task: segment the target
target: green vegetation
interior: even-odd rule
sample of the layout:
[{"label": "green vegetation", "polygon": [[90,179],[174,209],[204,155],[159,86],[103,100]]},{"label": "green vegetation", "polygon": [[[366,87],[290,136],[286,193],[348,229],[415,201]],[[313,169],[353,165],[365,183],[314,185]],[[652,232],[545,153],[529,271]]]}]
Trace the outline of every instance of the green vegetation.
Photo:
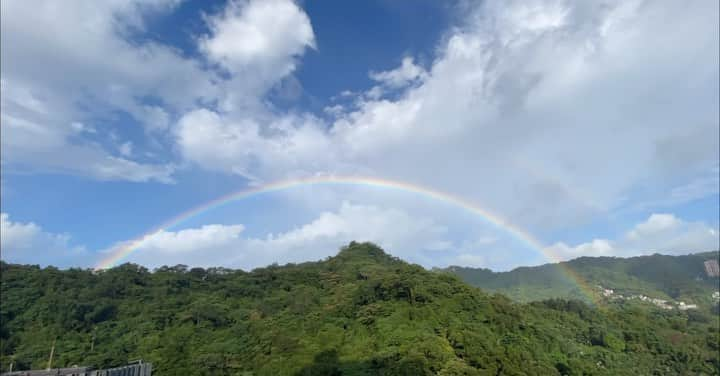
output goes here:
[{"label": "green vegetation", "polygon": [[320,262],[262,268],[247,272],[215,268],[164,267],[152,272],[131,263],[98,273],[77,269],[63,270],[6,264],[1,265],[2,286],[0,363],[4,371],[13,360],[15,369],[44,368],[52,342],[56,339],[54,365],[114,366],[139,358],[153,362],[157,375],[527,375],[598,375],[719,374],[718,339],[718,317],[702,310],[694,313],[645,309],[638,306],[594,308],[580,301],[559,299],[525,304],[515,303],[501,295],[489,295],[449,274],[431,272],[391,257],[374,245],[351,243],[336,256]]},{"label": "green vegetation", "polygon": [[493,272],[488,269],[467,268],[454,266],[441,270],[455,274],[468,283],[484,290],[503,294],[519,302],[526,302],[556,298],[588,300],[588,293],[580,289],[577,282],[568,276],[568,269],[572,275],[580,277],[588,287],[596,292],[598,284],[625,295],[642,294],[655,298],[679,300],[698,304],[705,308],[715,305],[710,295],[720,288],[718,278],[707,277],[702,262],[712,259],[718,259],[718,251],[679,256],[656,255],[627,258],[603,257],[583,257],[558,264],[550,264],[534,267],[521,267],[508,272]]}]

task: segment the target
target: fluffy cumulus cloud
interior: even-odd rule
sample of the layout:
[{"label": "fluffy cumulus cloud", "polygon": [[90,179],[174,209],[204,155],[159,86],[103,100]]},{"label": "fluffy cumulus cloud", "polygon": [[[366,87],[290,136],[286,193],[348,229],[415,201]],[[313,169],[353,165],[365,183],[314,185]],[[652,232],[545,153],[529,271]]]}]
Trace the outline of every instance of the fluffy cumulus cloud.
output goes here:
[{"label": "fluffy cumulus cloud", "polygon": [[[716,182],[705,177],[717,170],[718,148],[718,2],[689,3],[628,1],[576,2],[541,0],[535,1],[491,1],[479,3],[456,29],[451,30],[437,48],[437,55],[425,71],[407,57],[396,70],[370,73],[381,85],[357,95],[350,105],[328,107],[334,119],[330,124],[308,115],[273,113],[221,112],[190,112],[180,119],[176,141],[184,157],[201,166],[264,181],[305,174],[364,174],[409,181],[458,194],[476,201],[524,226],[563,226],[581,221],[597,213],[615,210],[629,200],[662,198],[672,194],[692,200],[717,191]],[[238,18],[227,27],[217,27],[215,38],[253,24],[245,20],[251,13],[248,7],[230,12]],[[294,37],[286,44],[279,44],[286,62],[312,40]],[[253,51],[233,51],[242,63]],[[684,182],[699,181],[682,192]],[[383,88],[396,89],[385,97]],[[303,21],[306,17],[286,17]],[[212,153],[219,145],[221,153]],[[231,62],[231,52],[224,58]]]},{"label": "fluffy cumulus cloud", "polygon": [[264,101],[264,96],[271,88],[286,82],[296,82],[291,75],[297,67],[299,57],[309,48],[315,48],[315,37],[308,15],[291,0],[232,2],[219,14],[209,18],[210,34],[200,39],[200,48],[209,60],[218,64],[229,73],[229,78],[222,80],[219,109],[204,107],[184,113],[175,126],[175,138],[183,157],[207,169],[240,174],[250,179],[267,178],[266,170],[282,171],[286,173],[306,174],[324,170],[328,157],[326,153],[330,148],[322,125],[312,114],[276,115]]},{"label": "fluffy cumulus cloud", "polygon": [[637,224],[620,238],[615,240],[603,239],[597,239],[584,243],[572,246],[559,242],[547,248],[546,252],[564,260],[570,259],[582,256],[613,256],[626,257],[653,253],[676,254],[683,254],[720,249],[720,233],[718,229],[701,222],[689,222],[681,219],[671,214],[653,214],[645,221]]},{"label": "fluffy cumulus cloud", "polygon": [[[240,237],[245,227],[241,225],[220,225],[215,224],[177,231],[161,231],[145,238],[134,246],[136,254],[129,259],[144,265],[155,266],[162,264],[183,264],[197,266],[212,266],[233,264],[234,252],[240,250],[239,246],[244,239]],[[121,242],[120,246],[125,246]]]},{"label": "fluffy cumulus cloud", "polygon": [[425,69],[415,64],[412,57],[407,57],[402,60],[401,66],[393,70],[380,72],[370,72],[370,78],[378,82],[391,88],[401,88],[417,80],[423,79],[426,75]]},{"label": "fluffy cumulus cloud", "polygon": [[161,231],[141,240],[128,260],[151,266],[178,264],[205,266],[215,266],[219,265],[249,269],[274,263],[301,262],[319,259],[336,254],[339,247],[351,241],[372,241],[384,247],[395,255],[417,262],[425,261],[419,257],[420,251],[430,248],[433,253],[448,249],[450,245],[446,239],[447,228],[429,219],[414,217],[401,210],[382,208],[345,202],[337,210],[323,212],[310,222],[284,232],[275,234],[271,233],[259,238],[243,235],[244,225],[210,225],[176,231]]},{"label": "fluffy cumulus cloud", "polygon": [[[132,40],[131,36],[144,30],[146,17],[172,10],[177,1],[82,1],[61,4],[51,1],[28,2],[2,1],[1,43],[2,47],[2,160],[5,165],[31,171],[68,173],[108,180],[155,181],[170,182],[174,167],[166,161],[136,161],[116,152],[115,142],[109,135],[116,131],[108,126],[115,111],[125,112],[152,131],[167,128],[167,111],[188,109],[195,101],[213,97],[212,74],[201,70],[198,63],[181,57],[175,49],[149,41]],[[152,98],[167,109],[148,107],[139,98]]]},{"label": "fluffy cumulus cloud", "polygon": [[201,40],[200,46],[210,59],[220,64],[233,74],[242,74],[244,80],[255,79],[260,75],[262,80],[273,82],[295,70],[295,58],[303,53],[306,48],[315,46],[314,35],[308,16],[293,1],[283,0],[265,0],[267,1],[231,2],[222,14],[210,18],[209,22],[212,34]]},{"label": "fluffy cumulus cloud", "polygon": [[[223,129],[198,128],[198,132],[208,131],[215,140],[253,131],[244,129],[268,120],[268,109],[262,99],[269,89],[284,81],[295,69],[304,50],[315,46],[315,37],[308,17],[295,2],[288,0],[253,1],[230,1],[223,11],[206,17],[208,35],[195,35],[201,56],[185,56],[177,49],[143,37],[147,24],[155,17],[172,12],[178,2],[173,0],[134,0],[105,2],[81,1],[61,5],[51,1],[36,2],[8,1],[2,3],[2,162],[14,170],[69,173],[107,180],[153,181],[172,182],[177,163],[171,147],[149,153],[130,153],[128,141],[133,141],[134,149],[167,145],[175,133],[169,133],[171,124],[184,115],[197,119],[197,111],[212,111],[197,104],[212,104],[214,109],[223,110]],[[141,140],[118,140],[117,134],[137,133],[123,128],[133,124],[115,119],[117,113],[130,116],[144,128],[146,138]],[[251,114],[231,121],[224,117],[233,113]],[[190,159],[202,158],[203,154],[189,152]],[[140,159],[136,156],[153,154],[161,157]],[[234,155],[225,155],[226,159],[238,160]],[[237,142],[224,142],[237,147]]]},{"label": "fluffy cumulus cloud", "polygon": [[56,234],[45,231],[38,225],[32,222],[24,223],[12,221],[8,213],[0,213],[0,246],[2,259],[9,262],[61,266],[83,264],[89,255],[84,247],[71,245],[69,236],[64,234]]},{"label": "fluffy cumulus cloud", "polygon": [[[208,109],[199,109],[183,115],[176,127],[176,136],[184,156],[205,169],[238,174],[253,180],[267,180],[266,170],[259,171],[257,168],[260,163],[264,168],[287,172],[287,175],[307,175],[322,171],[334,161],[329,154],[334,150],[328,139],[323,136],[324,132],[317,120],[311,116],[296,117],[292,116],[271,119],[266,123],[254,118],[230,119]],[[273,135],[261,136],[265,132]]]}]

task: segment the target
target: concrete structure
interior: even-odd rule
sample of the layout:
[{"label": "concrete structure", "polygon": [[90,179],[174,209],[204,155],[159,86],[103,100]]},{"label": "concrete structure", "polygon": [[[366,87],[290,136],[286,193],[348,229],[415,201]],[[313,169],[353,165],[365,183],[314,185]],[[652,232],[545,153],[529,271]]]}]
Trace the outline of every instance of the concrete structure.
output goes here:
[{"label": "concrete structure", "polygon": [[704,265],[706,273],[709,277],[720,277],[720,267],[717,260],[708,260],[704,262]]},{"label": "concrete structure", "polygon": [[146,363],[138,360],[138,363],[115,368],[100,370],[95,370],[90,367],[59,368],[43,370],[38,370],[18,371],[2,373],[0,376],[151,376],[152,371],[152,367],[151,363]]}]

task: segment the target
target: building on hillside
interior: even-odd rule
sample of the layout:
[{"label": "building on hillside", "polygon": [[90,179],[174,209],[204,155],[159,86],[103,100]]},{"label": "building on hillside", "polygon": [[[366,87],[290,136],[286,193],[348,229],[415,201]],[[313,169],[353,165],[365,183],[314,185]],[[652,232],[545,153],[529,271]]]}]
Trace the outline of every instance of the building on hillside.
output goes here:
[{"label": "building on hillside", "polygon": [[708,260],[704,262],[704,265],[706,273],[709,277],[720,277],[720,267],[717,260]]},{"label": "building on hillside", "polygon": [[669,310],[673,308],[668,302],[667,300],[655,298],[650,299],[650,301],[658,307],[661,308]]}]

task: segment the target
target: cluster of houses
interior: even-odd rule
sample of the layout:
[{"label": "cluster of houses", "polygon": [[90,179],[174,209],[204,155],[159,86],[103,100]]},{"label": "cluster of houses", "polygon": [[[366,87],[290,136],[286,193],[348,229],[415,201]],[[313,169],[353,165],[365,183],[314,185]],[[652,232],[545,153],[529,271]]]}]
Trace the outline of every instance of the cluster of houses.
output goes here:
[{"label": "cluster of houses", "polygon": [[688,304],[682,301],[677,302],[665,300],[666,299],[653,298],[643,295],[630,295],[626,296],[621,294],[617,294],[613,289],[605,288],[602,286],[598,286],[603,297],[614,300],[638,300],[653,304],[662,309],[672,310],[673,309],[686,310],[698,308],[696,304]]}]

